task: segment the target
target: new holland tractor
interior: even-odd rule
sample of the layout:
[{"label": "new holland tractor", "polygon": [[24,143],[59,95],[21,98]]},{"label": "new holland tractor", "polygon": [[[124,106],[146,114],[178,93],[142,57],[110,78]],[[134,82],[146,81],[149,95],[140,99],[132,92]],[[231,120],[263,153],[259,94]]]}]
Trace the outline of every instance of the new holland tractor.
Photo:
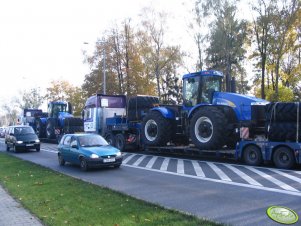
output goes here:
[{"label": "new holland tractor", "polygon": [[72,108],[71,103],[62,101],[54,101],[48,103],[48,109],[47,113],[42,112],[42,110],[38,109],[24,109],[25,122],[33,127],[37,134],[39,138],[55,139],[59,139],[63,134],[69,133],[82,132],[84,131],[83,126],[83,120],[80,118],[75,118],[72,114]]},{"label": "new holland tractor", "polygon": [[202,150],[214,150],[219,149],[226,145],[230,148],[234,148],[240,136],[240,127],[246,127],[251,128],[251,132],[257,130],[264,129],[264,107],[268,102],[264,100],[249,96],[228,92],[221,92],[223,73],[217,71],[211,70],[187,74],[183,76],[183,105],[163,105],[150,109],[149,113],[144,117],[141,126],[141,135],[144,144],[150,146],[164,146],[168,143],[181,144],[188,144],[191,142],[198,148]]}]

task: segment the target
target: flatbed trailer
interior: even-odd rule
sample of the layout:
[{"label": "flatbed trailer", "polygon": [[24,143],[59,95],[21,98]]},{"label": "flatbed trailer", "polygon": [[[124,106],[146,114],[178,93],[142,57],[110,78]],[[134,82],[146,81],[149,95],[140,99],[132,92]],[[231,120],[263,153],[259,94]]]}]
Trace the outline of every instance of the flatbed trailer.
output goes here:
[{"label": "flatbed trailer", "polygon": [[276,165],[277,168],[288,169],[292,168],[297,165],[301,165],[301,142],[280,142],[265,140],[255,141],[257,140],[243,140],[238,143],[235,153],[235,158],[241,160],[245,162],[249,165],[254,165],[256,166],[261,164],[265,161],[272,162]]}]

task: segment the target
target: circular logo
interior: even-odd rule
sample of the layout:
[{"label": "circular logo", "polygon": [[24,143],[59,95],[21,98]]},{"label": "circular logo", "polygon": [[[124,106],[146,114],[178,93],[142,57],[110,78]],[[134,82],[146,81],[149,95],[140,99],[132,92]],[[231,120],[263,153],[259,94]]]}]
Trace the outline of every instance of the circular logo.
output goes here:
[{"label": "circular logo", "polygon": [[267,209],[267,214],[269,217],[270,218],[275,221],[282,224],[287,224],[287,225],[296,223],[298,220],[298,215],[292,210],[286,207],[278,206],[272,206]]}]

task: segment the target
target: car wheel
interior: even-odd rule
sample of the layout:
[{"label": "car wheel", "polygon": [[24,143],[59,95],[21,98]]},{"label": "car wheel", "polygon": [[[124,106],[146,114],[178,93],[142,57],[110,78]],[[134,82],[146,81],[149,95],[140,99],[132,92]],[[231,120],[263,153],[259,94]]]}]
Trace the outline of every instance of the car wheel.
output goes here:
[{"label": "car wheel", "polygon": [[87,160],[86,162],[85,158],[82,157],[80,160],[80,167],[82,171],[87,171],[88,169]]},{"label": "car wheel", "polygon": [[114,165],[114,168],[120,168],[121,164],[117,164],[119,165]]},{"label": "car wheel", "polygon": [[65,165],[65,161],[61,155],[58,155],[58,161],[60,166],[64,166]]},{"label": "car wheel", "polygon": [[11,148],[7,145],[9,144],[6,144],[6,151],[9,151],[10,149]]},{"label": "car wheel", "polygon": [[36,150],[38,152],[40,152],[40,147],[37,147]]}]

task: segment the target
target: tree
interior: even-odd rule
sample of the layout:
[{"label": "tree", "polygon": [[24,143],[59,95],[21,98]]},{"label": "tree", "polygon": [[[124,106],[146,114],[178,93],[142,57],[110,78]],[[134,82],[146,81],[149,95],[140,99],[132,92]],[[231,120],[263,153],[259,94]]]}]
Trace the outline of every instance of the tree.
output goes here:
[{"label": "tree", "polygon": [[21,109],[30,108],[39,108],[42,104],[44,100],[44,97],[39,93],[41,93],[40,88],[33,88],[28,91],[23,91],[23,93],[21,93],[21,100],[18,100],[19,106]]},{"label": "tree", "polygon": [[225,83],[226,91],[230,91],[230,76],[237,77],[237,74],[240,70],[241,64],[245,56],[246,51],[243,47],[247,39],[247,22],[243,20],[236,19],[236,6],[225,1],[220,8],[216,9],[216,19],[213,23],[211,32],[209,37],[210,41],[210,45],[207,49],[207,54],[206,61],[209,68],[222,71],[226,76]]},{"label": "tree", "polygon": [[84,107],[85,99],[81,88],[71,85],[68,81],[64,81],[56,80],[58,81],[53,81],[51,82],[51,86],[47,88],[47,93],[45,97],[49,102],[52,101],[66,101],[71,103],[73,107],[73,109],[74,115],[79,116]]},{"label": "tree", "polygon": [[253,19],[253,33],[255,37],[256,47],[256,52],[251,56],[253,57],[257,57],[260,59],[261,71],[261,98],[265,100],[265,75],[267,56],[268,47],[271,40],[271,23],[273,18],[272,15],[273,11],[275,8],[275,1],[273,0],[268,1],[268,2],[264,0],[258,0],[257,5],[253,5],[253,9],[258,15],[257,19]]}]

